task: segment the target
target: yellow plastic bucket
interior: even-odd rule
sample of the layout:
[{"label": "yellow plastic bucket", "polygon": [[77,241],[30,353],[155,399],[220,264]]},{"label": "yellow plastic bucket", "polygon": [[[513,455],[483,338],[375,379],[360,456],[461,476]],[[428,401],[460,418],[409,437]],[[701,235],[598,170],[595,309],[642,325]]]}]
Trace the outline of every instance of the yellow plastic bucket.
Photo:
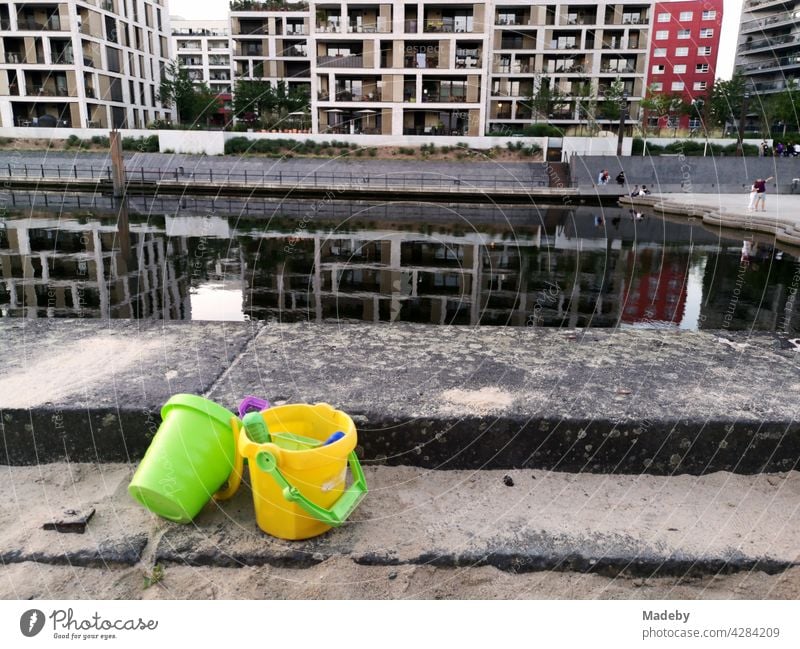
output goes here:
[{"label": "yellow plastic bucket", "polygon": [[[315,405],[301,404],[274,407],[261,412],[272,441],[268,443],[256,443],[248,437],[246,429],[233,422],[239,456],[248,462],[257,523],[265,533],[287,540],[300,540],[320,535],[346,519],[366,493],[366,483],[354,452],[357,442],[356,427],[349,416],[327,404],[320,403]],[[216,496],[217,500],[229,498],[238,488],[241,477],[241,460],[237,458],[237,465],[229,480],[228,488]],[[333,434],[340,431],[345,434],[333,443],[323,445]],[[353,473],[353,485],[346,489],[348,463]]]}]

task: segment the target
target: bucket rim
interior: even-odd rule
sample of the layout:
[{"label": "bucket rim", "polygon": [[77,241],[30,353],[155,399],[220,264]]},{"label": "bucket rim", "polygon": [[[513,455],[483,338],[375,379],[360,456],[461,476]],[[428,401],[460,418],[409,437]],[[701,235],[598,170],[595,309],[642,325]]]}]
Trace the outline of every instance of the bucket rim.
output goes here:
[{"label": "bucket rim", "polygon": [[237,415],[211,400],[196,395],[188,394],[179,394],[171,397],[161,409],[161,414],[162,420],[166,419],[168,413],[176,407],[181,407],[191,409],[207,415],[225,428],[231,431],[231,418]]}]

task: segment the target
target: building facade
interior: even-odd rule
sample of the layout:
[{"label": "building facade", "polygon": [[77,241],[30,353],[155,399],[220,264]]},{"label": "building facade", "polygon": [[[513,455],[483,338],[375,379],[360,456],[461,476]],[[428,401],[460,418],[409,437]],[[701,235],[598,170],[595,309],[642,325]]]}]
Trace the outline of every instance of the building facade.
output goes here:
[{"label": "building facade", "polygon": [[313,133],[358,133],[392,135],[442,135],[475,136],[490,132],[515,132],[535,122],[549,122],[576,133],[589,123],[592,131],[617,129],[620,111],[604,111],[604,101],[623,106],[628,126],[639,119],[639,102],[645,93],[652,4],[637,1],[591,2],[587,0],[537,5],[521,0],[498,3],[439,0],[435,2],[409,2],[402,0],[381,3],[353,0],[290,5],[291,10],[275,10],[273,5],[249,1],[235,3],[230,15],[235,79],[285,80],[290,86],[309,88],[309,119]]},{"label": "building facade", "polygon": [[75,0],[53,1],[29,0],[22,2],[0,2],[0,126],[59,126],[108,128],[113,127],[144,128],[149,123],[173,118],[171,109],[162,106],[158,99],[158,87],[162,70],[169,58],[169,16],[161,0]]},{"label": "building facade", "polygon": [[680,129],[701,129],[702,102],[706,102],[714,82],[720,41],[723,12],[723,0],[705,0],[701,2],[690,0],[656,2],[654,10],[653,36],[650,45],[650,61],[646,85],[654,92],[681,98],[685,104],[697,107],[695,114],[682,114],[656,115],[648,119],[650,127]]},{"label": "building facade", "polygon": [[221,126],[229,122],[231,113],[233,74],[232,43],[230,36],[230,24],[228,20],[214,21],[185,20],[178,17],[171,17],[171,53],[181,67],[186,68],[191,79],[198,84],[204,84],[219,97],[220,107],[216,115],[211,118],[212,123]]},{"label": "building facade", "polygon": [[749,92],[760,95],[779,92],[787,87],[788,82],[800,78],[800,1],[746,0],[744,3],[737,50],[736,67],[747,79]]}]

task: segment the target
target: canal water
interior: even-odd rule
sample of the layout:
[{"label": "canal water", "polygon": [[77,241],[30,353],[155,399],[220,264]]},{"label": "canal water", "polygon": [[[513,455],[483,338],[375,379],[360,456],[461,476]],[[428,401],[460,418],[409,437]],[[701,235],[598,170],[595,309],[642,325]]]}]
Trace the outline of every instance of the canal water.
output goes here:
[{"label": "canal water", "polygon": [[800,331],[800,308],[794,297],[800,285],[800,263],[788,250],[732,232],[713,231],[696,222],[669,221],[620,208],[578,207],[429,206],[398,203],[228,201],[227,206],[208,201],[138,202],[120,206],[100,205],[94,197],[46,197],[16,196],[15,205],[0,215],[0,313],[4,317],[329,322],[409,322],[454,325],[577,327],[645,327],[776,331],[791,335]]}]

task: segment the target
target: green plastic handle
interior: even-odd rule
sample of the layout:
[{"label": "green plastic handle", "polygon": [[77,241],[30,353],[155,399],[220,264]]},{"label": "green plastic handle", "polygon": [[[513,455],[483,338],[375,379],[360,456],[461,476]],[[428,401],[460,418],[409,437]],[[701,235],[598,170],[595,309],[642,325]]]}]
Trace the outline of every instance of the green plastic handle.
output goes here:
[{"label": "green plastic handle", "polygon": [[353,482],[350,486],[330,509],[323,508],[310,501],[295,487],[290,484],[279,470],[274,456],[269,451],[260,451],[256,456],[256,463],[259,468],[273,477],[283,491],[284,498],[290,502],[295,502],[299,505],[309,514],[320,521],[332,527],[338,527],[345,522],[368,492],[364,474],[355,452],[351,452],[348,456],[349,466],[353,476]]}]

